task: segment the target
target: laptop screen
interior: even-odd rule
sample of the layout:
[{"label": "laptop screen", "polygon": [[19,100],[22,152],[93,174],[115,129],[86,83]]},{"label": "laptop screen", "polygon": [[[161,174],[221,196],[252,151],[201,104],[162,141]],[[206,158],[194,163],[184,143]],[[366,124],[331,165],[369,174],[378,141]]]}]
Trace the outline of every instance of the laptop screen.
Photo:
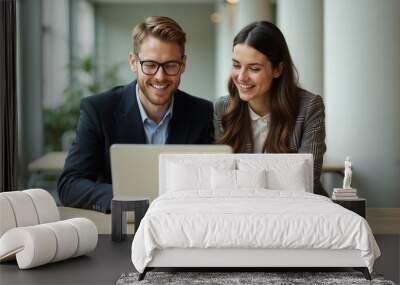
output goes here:
[{"label": "laptop screen", "polygon": [[151,201],[157,197],[159,192],[159,154],[164,153],[171,153],[175,154],[182,153],[192,154],[201,153],[232,153],[231,147],[226,145],[161,145],[139,144],[115,144],[111,146],[111,165],[113,189],[113,193],[114,197],[124,197],[128,196],[145,197],[149,198]]}]

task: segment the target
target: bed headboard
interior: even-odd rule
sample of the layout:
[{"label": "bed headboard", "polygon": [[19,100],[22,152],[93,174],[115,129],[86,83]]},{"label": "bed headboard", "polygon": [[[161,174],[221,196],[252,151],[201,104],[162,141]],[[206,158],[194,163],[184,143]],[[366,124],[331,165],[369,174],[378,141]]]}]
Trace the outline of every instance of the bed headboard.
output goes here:
[{"label": "bed headboard", "polygon": [[[304,191],[313,193],[313,158],[312,154],[160,154],[159,159],[159,196],[168,190],[167,186],[168,180],[171,176],[171,166],[180,165],[187,167],[208,167],[219,166],[223,164],[227,167],[232,167],[233,169],[246,170],[254,170],[265,169],[271,173],[275,173],[273,178],[275,186],[281,182],[287,186],[287,182],[302,180]],[[292,190],[290,189],[280,189],[283,190]]]}]

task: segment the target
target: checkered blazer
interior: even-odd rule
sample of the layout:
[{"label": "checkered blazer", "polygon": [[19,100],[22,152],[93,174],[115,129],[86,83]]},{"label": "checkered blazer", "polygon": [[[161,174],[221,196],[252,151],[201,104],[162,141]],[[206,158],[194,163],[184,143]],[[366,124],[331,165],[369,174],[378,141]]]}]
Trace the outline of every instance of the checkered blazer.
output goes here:
[{"label": "checkered blazer", "polygon": [[[293,132],[289,140],[289,147],[293,152],[302,153],[309,153],[313,154],[314,160],[314,193],[326,196],[328,195],[321,185],[320,178],[321,171],[323,160],[323,156],[326,150],[325,137],[325,119],[324,104],[322,98],[319,96],[306,91],[301,91],[299,95],[299,111]],[[214,108],[214,118],[215,138],[217,139],[221,137],[224,131],[222,125],[222,116],[228,108],[230,101],[230,96],[225,96],[219,98],[216,102]],[[245,152],[250,153],[252,152],[252,145],[248,142]]]}]

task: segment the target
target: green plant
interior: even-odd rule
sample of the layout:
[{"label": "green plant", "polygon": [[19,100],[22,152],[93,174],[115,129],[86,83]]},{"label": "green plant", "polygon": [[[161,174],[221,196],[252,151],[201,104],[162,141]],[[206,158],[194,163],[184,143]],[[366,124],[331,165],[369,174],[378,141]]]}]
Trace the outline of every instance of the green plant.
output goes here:
[{"label": "green plant", "polygon": [[120,64],[113,65],[106,70],[102,80],[96,80],[96,76],[97,68],[93,56],[88,56],[78,59],[68,66],[71,72],[72,77],[71,84],[64,89],[62,102],[57,108],[44,108],[43,110],[45,151],[58,151],[62,149],[62,137],[64,133],[75,129],[79,118],[79,111],[80,102],[82,98],[110,88],[120,83],[121,81],[118,75]]}]

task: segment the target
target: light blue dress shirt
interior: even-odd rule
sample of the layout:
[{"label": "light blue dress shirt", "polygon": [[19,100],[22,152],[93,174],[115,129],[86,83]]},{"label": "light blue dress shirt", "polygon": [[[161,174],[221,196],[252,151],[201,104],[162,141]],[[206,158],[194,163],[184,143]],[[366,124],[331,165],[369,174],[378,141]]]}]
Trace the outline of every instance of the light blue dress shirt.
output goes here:
[{"label": "light blue dress shirt", "polygon": [[169,106],[161,121],[158,124],[149,118],[140,100],[139,95],[139,87],[136,83],[136,98],[138,105],[143,124],[146,136],[146,140],[148,144],[165,144],[168,138],[168,126],[170,121],[172,117],[173,109],[174,98],[173,96]]}]

